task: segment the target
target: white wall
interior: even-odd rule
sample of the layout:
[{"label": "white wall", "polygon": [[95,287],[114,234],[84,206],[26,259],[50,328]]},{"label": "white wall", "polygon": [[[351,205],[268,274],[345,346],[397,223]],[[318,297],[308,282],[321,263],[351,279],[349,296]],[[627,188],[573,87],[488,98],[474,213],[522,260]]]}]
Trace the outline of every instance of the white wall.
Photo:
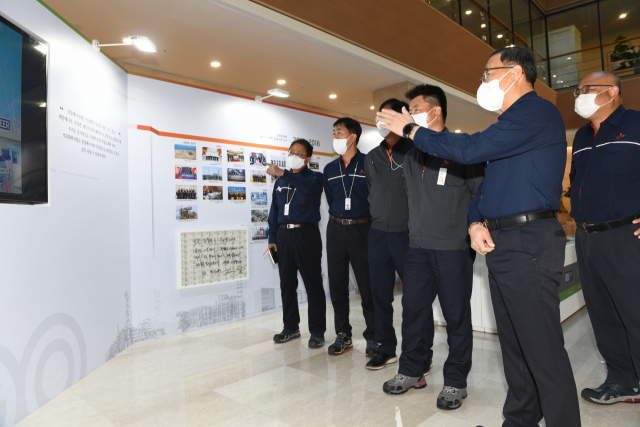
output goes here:
[{"label": "white wall", "polygon": [[[130,279],[127,146],[127,76],[124,72],[35,0],[0,0],[0,12],[50,43],[48,116],[50,204],[46,206],[0,205],[0,383],[0,426],[10,426],[92,370],[104,363],[111,343],[116,339],[118,325],[125,326],[125,292],[130,292]],[[63,138],[69,127],[59,116],[69,117],[70,109],[119,133],[118,156],[110,155],[103,159],[82,152],[82,145]]]},{"label": "white wall", "polygon": [[[177,230],[231,228],[245,225],[251,228],[251,201],[237,202],[227,200],[227,186],[242,186],[247,188],[248,200],[250,192],[266,189],[270,206],[273,187],[270,178],[267,184],[240,183],[229,182],[225,176],[223,183],[204,183],[201,176],[203,166],[213,163],[201,161],[202,146],[222,148],[223,160],[221,166],[225,175],[227,167],[236,167],[226,161],[226,149],[243,149],[245,153],[244,169],[266,169],[250,166],[248,158],[251,151],[265,151],[269,161],[273,155],[283,156],[285,151],[267,148],[240,146],[230,141],[288,148],[295,136],[317,141],[315,152],[332,153],[332,127],[334,118],[241,98],[135,76],[129,76],[129,148],[131,247],[134,327],[140,336],[154,337],[259,315],[281,309],[278,271],[264,253],[267,247],[267,241],[250,244],[250,280],[189,289],[178,290],[177,251]],[[175,186],[179,185],[197,185],[198,200],[184,203],[198,207],[199,220],[191,222],[176,221],[174,208],[181,202],[175,200]],[[200,319],[199,310],[215,307],[228,297],[236,310],[230,316],[203,320],[199,323],[184,324],[185,311],[191,310],[192,318]],[[196,144],[197,161],[188,162],[175,160],[173,144],[186,142]],[[217,203],[202,200],[202,185],[222,185],[225,191],[224,201]],[[199,171],[197,181],[176,180],[173,173],[175,165],[196,166]],[[263,287],[275,297],[275,309],[262,308],[261,295]],[[375,127],[365,126],[362,142],[380,141]],[[157,131],[189,136],[169,137],[138,129],[138,125],[154,127]],[[328,216],[326,202],[323,196],[321,231],[323,236]],[[313,156],[320,164],[320,172],[331,159],[330,155]],[[325,291],[328,297],[325,253],[323,263]],[[198,140],[192,136],[204,137],[210,141]],[[299,290],[304,289],[301,279]]]}]

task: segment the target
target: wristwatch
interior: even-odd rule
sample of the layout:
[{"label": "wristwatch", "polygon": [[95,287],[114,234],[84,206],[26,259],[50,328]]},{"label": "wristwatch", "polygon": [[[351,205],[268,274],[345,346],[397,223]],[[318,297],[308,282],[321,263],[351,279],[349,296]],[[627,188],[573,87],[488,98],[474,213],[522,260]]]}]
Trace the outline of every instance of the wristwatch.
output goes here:
[{"label": "wristwatch", "polygon": [[414,123],[410,123],[406,125],[405,125],[402,130],[403,134],[403,137],[408,139],[413,131],[414,127],[418,126],[418,124]]}]

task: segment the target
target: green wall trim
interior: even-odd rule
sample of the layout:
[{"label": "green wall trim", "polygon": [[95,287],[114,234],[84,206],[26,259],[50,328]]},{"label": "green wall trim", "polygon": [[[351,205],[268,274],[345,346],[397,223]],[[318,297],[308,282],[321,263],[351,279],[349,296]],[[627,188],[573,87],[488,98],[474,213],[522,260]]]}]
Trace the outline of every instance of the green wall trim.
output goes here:
[{"label": "green wall trim", "polygon": [[[68,26],[89,43],[92,44],[92,40],[87,37],[74,26],[63,17],[59,14],[46,3],[42,0],[36,0],[55,16]],[[127,70],[120,65],[117,61],[101,50],[100,52],[120,68],[127,73]]]},{"label": "green wall trim", "polygon": [[581,283],[579,283],[575,285],[568,289],[567,289],[559,294],[560,300],[561,301],[563,301],[573,295],[582,290]]}]

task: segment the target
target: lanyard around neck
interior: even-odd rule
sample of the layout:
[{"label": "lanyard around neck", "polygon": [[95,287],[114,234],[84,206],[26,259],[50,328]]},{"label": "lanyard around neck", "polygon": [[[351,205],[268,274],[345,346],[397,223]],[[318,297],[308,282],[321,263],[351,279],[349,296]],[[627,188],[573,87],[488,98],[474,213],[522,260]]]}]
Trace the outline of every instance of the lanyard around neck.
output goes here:
[{"label": "lanyard around neck", "polygon": [[[343,186],[345,197],[346,198],[350,198],[353,189],[353,185],[355,181],[356,175],[355,177],[355,173],[357,170],[358,163],[356,161],[356,163],[354,171],[354,175],[352,179],[352,183],[350,191],[348,195],[347,196],[346,188],[344,182],[344,175],[342,174],[340,162],[339,163],[339,167],[341,174],[341,179]],[[343,173],[347,174],[347,167],[345,167],[345,172]]]}]

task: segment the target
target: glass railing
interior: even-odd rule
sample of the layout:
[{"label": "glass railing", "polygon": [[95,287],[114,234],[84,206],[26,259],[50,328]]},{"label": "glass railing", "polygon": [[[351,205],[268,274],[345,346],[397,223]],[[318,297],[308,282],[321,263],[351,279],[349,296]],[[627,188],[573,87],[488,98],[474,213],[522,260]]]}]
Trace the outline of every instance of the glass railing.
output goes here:
[{"label": "glass railing", "polygon": [[640,75],[640,0],[596,0],[558,12],[545,14],[530,0],[421,0],[438,10],[495,49],[516,45],[531,48],[536,54],[538,62],[538,79],[555,89],[573,88],[588,74],[595,71],[612,71],[622,78]]}]

